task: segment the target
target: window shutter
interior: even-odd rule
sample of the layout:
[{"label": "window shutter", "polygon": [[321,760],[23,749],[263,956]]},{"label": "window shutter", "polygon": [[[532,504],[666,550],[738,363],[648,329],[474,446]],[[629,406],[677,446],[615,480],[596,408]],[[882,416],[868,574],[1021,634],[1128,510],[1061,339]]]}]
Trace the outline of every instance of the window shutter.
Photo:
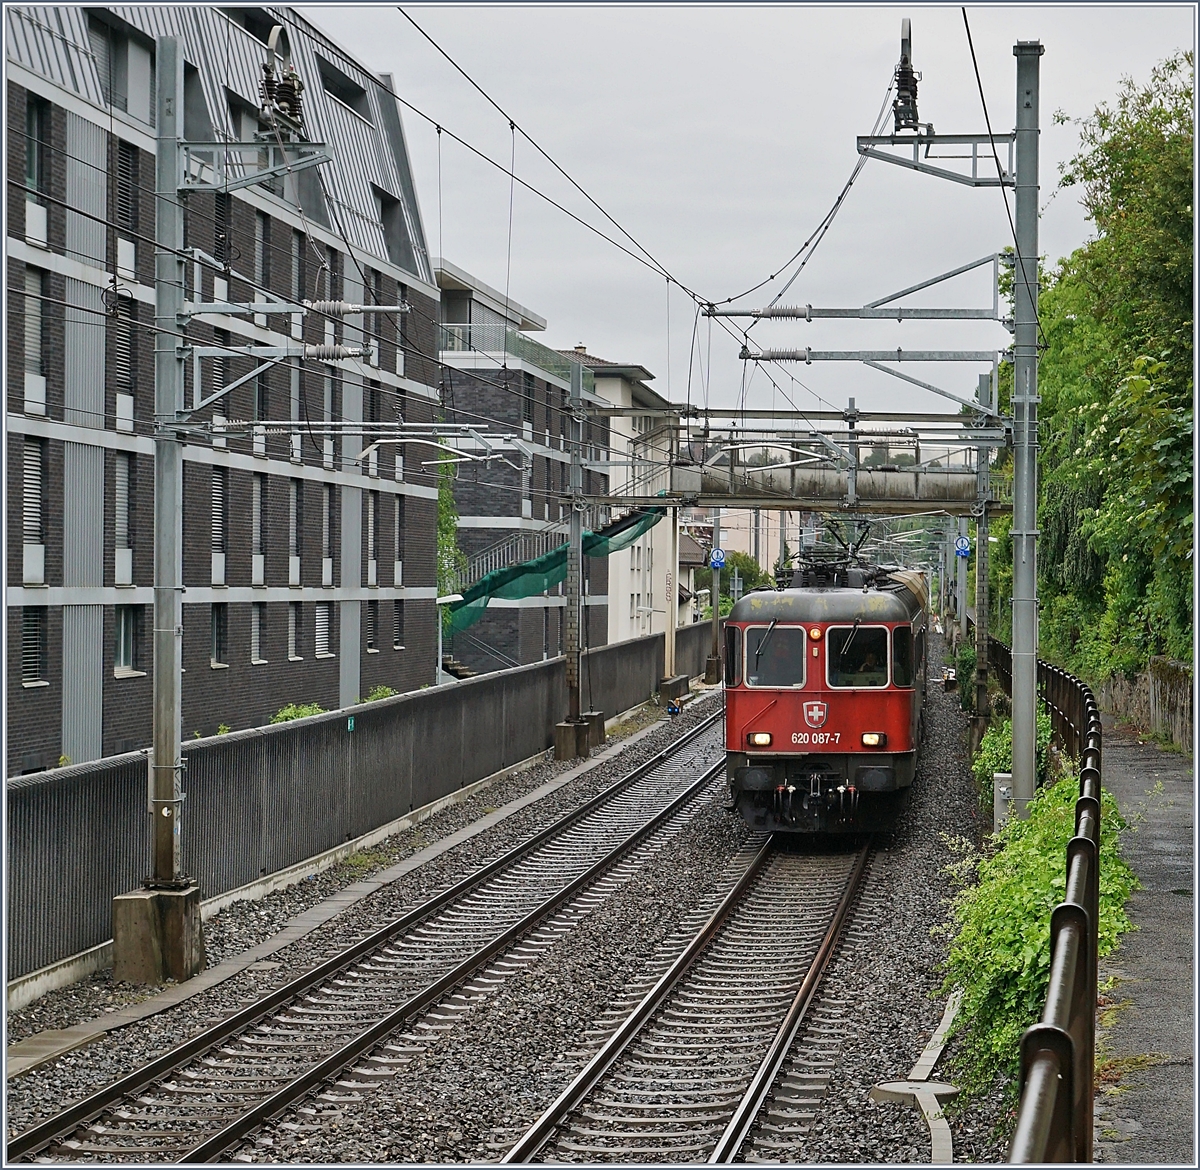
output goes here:
[{"label": "window shutter", "polygon": [[26,438],[24,450],[23,520],[23,543],[30,545],[43,545],[43,504],[44,448],[40,440]]},{"label": "window shutter", "polygon": [[212,476],[211,523],[211,552],[222,553],[226,548],[226,474],[223,468],[213,468]]},{"label": "window shutter", "polygon": [[330,608],[329,603],[317,603],[316,608],[315,631],[315,654],[325,654],[329,652],[329,640]]}]

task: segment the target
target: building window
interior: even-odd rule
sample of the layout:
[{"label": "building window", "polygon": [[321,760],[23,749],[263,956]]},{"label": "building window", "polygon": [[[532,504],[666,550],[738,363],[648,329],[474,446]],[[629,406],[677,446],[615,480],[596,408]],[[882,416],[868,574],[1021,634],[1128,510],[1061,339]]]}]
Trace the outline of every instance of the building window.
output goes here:
[{"label": "building window", "polygon": [[251,646],[250,655],[252,663],[263,663],[267,661],[264,650],[266,631],[266,603],[256,602],[252,604],[251,621]]},{"label": "building window", "polygon": [[292,242],[293,294],[297,301],[301,301],[307,297],[306,287],[305,264],[306,257],[304,236],[299,232],[293,231]]},{"label": "building window", "polygon": [[523,373],[523,392],[521,405],[522,413],[522,421],[532,423],[534,416],[535,381],[532,374],[527,371]]},{"label": "building window", "polygon": [[260,556],[265,555],[265,543],[267,516],[267,486],[265,474],[257,473],[252,476],[252,554]]},{"label": "building window", "polygon": [[216,259],[226,266],[230,261],[230,227],[232,215],[232,196],[225,192],[217,192],[215,196],[214,221],[214,254]]},{"label": "building window", "polygon": [[26,686],[47,685],[48,661],[48,607],[22,607],[22,683]]},{"label": "building window", "polygon": [[265,371],[255,377],[253,385],[253,421],[267,421],[270,417],[270,397],[268,379]]},{"label": "building window", "polygon": [[43,321],[44,273],[39,268],[27,267],[25,285],[25,373],[41,376],[44,374],[44,344]]},{"label": "building window", "polygon": [[228,606],[224,602],[211,605],[211,648],[210,659],[212,667],[228,665]]},{"label": "building window", "polygon": [[288,527],[288,547],[289,557],[300,557],[300,540],[299,536],[302,526],[302,503],[303,497],[301,481],[293,479],[289,481]]},{"label": "building window", "polygon": [[300,602],[290,602],[289,606],[288,621],[288,654],[289,660],[298,660],[302,658],[302,606]]},{"label": "building window", "polygon": [[334,494],[331,485],[322,485],[322,520],[321,539],[322,555],[323,559],[331,559],[333,554],[332,546]]},{"label": "building window", "polygon": [[[404,560],[403,549],[404,525],[405,497],[397,494],[394,498],[393,521],[393,550],[395,563],[399,564]],[[396,587],[400,587],[401,580],[398,575],[394,582]]]},{"label": "building window", "polygon": [[47,143],[49,127],[49,105],[43,100],[27,93],[26,98],[26,161],[25,184],[28,189],[26,198],[33,202],[46,188],[47,154]]},{"label": "building window", "polygon": [[114,640],[114,673],[118,675],[139,674],[143,673],[139,668],[140,646],[141,606],[116,606],[115,611]]},{"label": "building window", "polygon": [[393,650],[404,650],[404,627],[403,604],[402,600],[394,600],[393,605]]},{"label": "building window", "polygon": [[255,280],[260,289],[267,290],[270,282],[270,224],[269,217],[261,211],[255,212],[254,259],[254,270]]},{"label": "building window", "polygon": [[332,653],[330,649],[330,632],[332,603],[326,602],[317,602],[315,609],[315,634],[314,649],[317,657],[331,657]]},{"label": "building window", "polygon": [[377,653],[378,610],[379,606],[378,601],[372,600],[367,602],[366,617],[366,641],[368,653]]}]

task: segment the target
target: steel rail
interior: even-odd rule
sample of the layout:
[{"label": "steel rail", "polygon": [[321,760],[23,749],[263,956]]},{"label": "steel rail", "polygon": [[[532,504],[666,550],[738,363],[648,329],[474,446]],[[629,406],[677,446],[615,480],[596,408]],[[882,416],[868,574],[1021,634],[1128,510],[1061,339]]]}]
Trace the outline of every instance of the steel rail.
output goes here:
[{"label": "steel rail", "polygon": [[178,1164],[207,1163],[365,1053],[419,1013],[435,1005],[446,992],[463,981],[578,894],[701,792],[726,767],[723,759],[712,766],[648,822],[637,829],[575,879],[566,884],[510,928],[380,1020],[363,1030],[358,1036],[271,1095],[258,1102],[231,1123],[178,1158]]},{"label": "steel rail", "polygon": [[620,1056],[698,956],[713,940],[750,885],[760,873],[775,850],[769,837],[745,871],[690,943],[605,1044],[501,1160],[501,1164],[527,1163],[539,1151],[559,1124],[587,1095]]},{"label": "steel rail", "polygon": [[755,1074],[743,1098],[707,1161],[711,1163],[733,1162],[774,1082],[821,983],[864,874],[870,850],[867,844],[861,850],[829,927],[806,975],[758,1070]]},{"label": "steel rail", "polygon": [[236,1033],[252,1025],[287,1002],[334,975],[384,943],[457,900],[499,872],[511,866],[637,782],[709,729],[724,714],[719,710],[577,808],[425,902],[284,985],[152,1061],[12,1138],[5,1147],[8,1162],[34,1153],[95,1118],[124,1097],[141,1091]]}]

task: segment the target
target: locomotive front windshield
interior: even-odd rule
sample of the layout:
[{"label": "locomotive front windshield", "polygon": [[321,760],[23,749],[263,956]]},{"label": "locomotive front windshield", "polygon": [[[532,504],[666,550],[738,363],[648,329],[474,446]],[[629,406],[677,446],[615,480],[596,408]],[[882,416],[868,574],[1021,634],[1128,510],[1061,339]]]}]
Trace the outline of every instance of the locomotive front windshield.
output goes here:
[{"label": "locomotive front windshield", "polygon": [[807,632],[803,626],[783,626],[774,622],[766,626],[748,628],[745,632],[746,655],[745,670],[746,685],[754,687],[801,687],[805,684]]},{"label": "locomotive front windshield", "polygon": [[830,628],[827,632],[827,660],[828,680],[830,687],[885,687],[888,683],[888,628],[873,626],[861,626],[857,622],[852,626]]}]

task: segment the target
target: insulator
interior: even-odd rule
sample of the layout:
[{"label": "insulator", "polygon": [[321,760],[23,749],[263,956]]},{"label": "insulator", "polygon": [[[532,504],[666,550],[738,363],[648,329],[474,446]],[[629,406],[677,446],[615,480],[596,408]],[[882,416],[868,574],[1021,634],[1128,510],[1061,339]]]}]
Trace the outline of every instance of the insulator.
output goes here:
[{"label": "insulator", "polygon": [[341,345],[310,344],[303,347],[305,358],[317,360],[336,360],[345,358],[365,356],[366,351],[361,347],[349,347]]},{"label": "insulator", "polygon": [[357,311],[357,306],[344,301],[305,301],[304,303],[308,309],[319,314],[333,316],[344,316]]},{"label": "insulator", "polygon": [[302,81],[292,68],[288,66],[278,84],[276,94],[278,103],[296,123],[303,123],[301,95],[304,87]]},{"label": "insulator", "polygon": [[900,59],[895,71],[894,77],[897,94],[893,105],[895,133],[905,129],[919,129],[917,106],[917,86],[918,76],[912,68],[911,33],[910,19],[902,19]]},{"label": "insulator", "polygon": [[268,107],[275,102],[278,89],[278,85],[272,65],[268,62],[263,62],[263,77],[260,83],[260,90],[263,108]]}]

